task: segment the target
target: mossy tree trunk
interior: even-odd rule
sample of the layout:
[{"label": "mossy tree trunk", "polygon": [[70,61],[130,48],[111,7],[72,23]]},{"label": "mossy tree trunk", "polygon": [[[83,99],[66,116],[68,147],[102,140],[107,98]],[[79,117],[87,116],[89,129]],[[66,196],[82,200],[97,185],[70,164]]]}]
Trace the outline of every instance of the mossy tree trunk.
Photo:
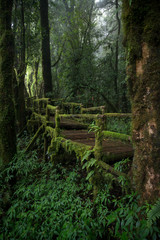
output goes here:
[{"label": "mossy tree trunk", "polygon": [[12,78],[13,76],[13,63],[14,57],[13,52],[14,46],[13,42],[13,37],[11,27],[11,18],[13,2],[12,0],[0,0],[0,166],[4,165],[11,161],[13,157],[16,152],[16,145],[15,122],[15,116],[13,100]]},{"label": "mossy tree trunk", "polygon": [[48,11],[48,0],[40,0],[40,13],[41,27],[42,45],[42,69],[44,85],[44,94],[46,98],[47,94],[52,92],[52,83],[51,66],[50,47],[50,37],[49,30]]},{"label": "mossy tree trunk", "polygon": [[132,124],[133,132],[133,139],[135,151],[133,163],[132,167],[133,181],[135,187],[141,195],[143,200],[155,201],[156,198],[160,197],[160,0],[132,0],[131,6],[128,0],[123,0],[123,21],[125,37],[125,41],[127,50],[127,71],[128,83],[132,104],[132,110],[133,120]]}]

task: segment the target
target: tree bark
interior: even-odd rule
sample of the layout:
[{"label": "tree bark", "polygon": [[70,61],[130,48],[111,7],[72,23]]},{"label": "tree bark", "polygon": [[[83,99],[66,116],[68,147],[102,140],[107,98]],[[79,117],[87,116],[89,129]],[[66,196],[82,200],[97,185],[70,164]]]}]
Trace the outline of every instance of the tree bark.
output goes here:
[{"label": "tree bark", "polygon": [[115,55],[115,62],[114,66],[115,72],[114,83],[114,87],[117,101],[116,102],[117,108],[119,108],[119,96],[118,81],[119,65],[119,58],[118,60],[119,54],[119,44],[120,30],[121,26],[119,16],[118,10],[119,12],[118,5],[118,0],[115,0],[116,15],[117,27],[118,25],[116,40]]},{"label": "tree bark", "polygon": [[52,82],[51,67],[50,48],[50,41],[49,30],[48,11],[48,0],[40,0],[40,11],[41,27],[42,45],[42,69],[44,85],[44,93],[45,97],[46,97],[48,93],[52,92]]},{"label": "tree bark", "polygon": [[[18,1],[14,4],[20,4],[20,29],[18,29],[18,30],[22,31],[20,32],[20,36],[18,36],[20,39],[20,49],[17,48],[17,52],[15,62],[15,67],[17,71],[16,73],[17,83],[17,87],[16,85],[17,91],[17,98],[15,99],[16,107],[16,117],[18,124],[18,130],[21,131],[24,127],[26,123],[25,108],[25,94],[24,96],[25,90],[25,86],[24,82],[26,70],[26,57],[25,52],[26,48],[25,41],[25,32],[24,13],[24,0],[19,0],[21,1]],[[16,27],[17,29],[17,23],[15,23],[15,30],[17,30]],[[15,34],[16,36],[16,31]],[[18,57],[19,55],[19,59]]]},{"label": "tree bark", "polygon": [[148,1],[150,0],[134,0],[130,6],[128,0],[123,0],[123,21],[127,54],[127,68],[128,82],[132,104],[132,110],[133,120],[132,124],[133,134],[132,133],[135,151],[132,169],[134,187],[141,195],[143,200],[155,201],[160,195],[160,109],[159,105],[160,89],[160,37],[160,2],[157,0]]},{"label": "tree bark", "polygon": [[13,157],[16,152],[16,144],[15,121],[15,116],[13,100],[13,95],[12,82],[13,72],[14,50],[13,52],[14,47],[14,43],[13,36],[11,28],[11,17],[13,4],[13,0],[0,0],[0,166],[3,166],[12,160]]}]

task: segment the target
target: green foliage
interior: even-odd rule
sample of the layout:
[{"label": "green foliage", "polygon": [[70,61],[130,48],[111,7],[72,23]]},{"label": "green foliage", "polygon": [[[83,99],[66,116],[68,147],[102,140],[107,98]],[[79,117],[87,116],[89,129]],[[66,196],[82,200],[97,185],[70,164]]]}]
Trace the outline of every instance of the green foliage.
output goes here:
[{"label": "green foliage", "polygon": [[94,120],[89,126],[89,131],[87,132],[92,132],[96,133],[96,132],[100,131],[100,128],[95,122]]},{"label": "green foliage", "polygon": [[152,205],[152,207],[150,211],[149,211],[147,215],[148,217],[148,221],[149,225],[150,225],[154,224],[152,223],[155,222],[157,218],[160,218],[160,198],[153,207]]},{"label": "green foliage", "polygon": [[115,163],[114,165],[114,169],[121,172],[128,172],[129,168],[130,168],[131,160],[129,158],[125,158],[127,159],[124,159],[120,161]]},{"label": "green foliage", "polygon": [[[92,169],[96,162],[92,155],[92,151],[87,151],[82,160],[83,168],[78,161],[71,165],[64,166],[59,163],[55,168],[51,162],[45,162],[39,159],[36,153],[32,150],[28,155],[24,155],[23,151],[19,151],[18,155],[14,159],[0,174],[1,204],[1,216],[2,220],[0,224],[1,233],[0,234],[0,239],[55,239],[62,240],[83,239],[87,240],[106,239],[131,239],[131,240],[159,239],[160,233],[157,223],[154,221],[151,227],[147,225],[146,212],[148,206],[139,206],[139,199],[135,193],[125,195],[115,188],[111,188],[109,184],[105,184],[93,202],[92,185],[86,179],[86,172],[81,168],[88,169]],[[122,171],[125,170],[125,166],[129,161],[128,159],[123,161],[115,166],[116,170]],[[26,136],[21,142],[22,147],[27,140]],[[7,200],[7,206],[3,203]],[[88,172],[92,175],[92,170]],[[3,193],[8,192],[8,195]]]},{"label": "green foliage", "polygon": [[111,117],[112,118],[107,118],[107,125],[106,127],[108,131],[118,132],[121,133],[130,135],[131,131],[131,119],[126,117],[127,118],[123,118]]}]

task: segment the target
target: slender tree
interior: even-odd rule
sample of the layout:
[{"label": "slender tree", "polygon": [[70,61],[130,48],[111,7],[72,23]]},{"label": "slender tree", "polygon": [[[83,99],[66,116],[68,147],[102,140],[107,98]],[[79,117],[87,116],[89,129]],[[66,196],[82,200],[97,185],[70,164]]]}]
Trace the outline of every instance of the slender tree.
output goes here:
[{"label": "slender tree", "polygon": [[0,166],[4,165],[11,161],[13,157],[16,152],[16,145],[15,122],[15,116],[13,100],[12,80],[13,74],[13,63],[14,57],[13,52],[14,46],[13,41],[13,37],[11,27],[11,18],[13,2],[12,0],[0,0]]},{"label": "slender tree", "polygon": [[44,85],[44,94],[46,97],[47,93],[53,92],[52,91],[52,82],[51,67],[50,48],[50,37],[49,30],[48,11],[48,0],[40,0],[40,13],[41,27],[42,45],[42,69]]},{"label": "slender tree", "polygon": [[127,49],[127,68],[128,82],[132,105],[132,110],[133,120],[132,124],[134,148],[135,148],[134,158],[132,167],[133,183],[136,189],[141,194],[142,198],[153,201],[160,196],[160,109],[159,105],[160,87],[160,0],[131,0],[133,1],[123,0],[123,21],[126,47]]},{"label": "slender tree", "polygon": [[25,9],[23,0],[16,0],[15,3],[15,9],[13,23],[14,28],[15,46],[15,65],[16,73],[15,78],[16,76],[16,81],[14,81],[15,89],[16,89],[15,94],[16,117],[16,119],[18,123],[18,128],[20,132],[26,124],[25,113],[25,98],[24,94],[25,90],[25,86],[24,82],[26,71],[26,53],[25,32],[25,24],[24,13]]}]

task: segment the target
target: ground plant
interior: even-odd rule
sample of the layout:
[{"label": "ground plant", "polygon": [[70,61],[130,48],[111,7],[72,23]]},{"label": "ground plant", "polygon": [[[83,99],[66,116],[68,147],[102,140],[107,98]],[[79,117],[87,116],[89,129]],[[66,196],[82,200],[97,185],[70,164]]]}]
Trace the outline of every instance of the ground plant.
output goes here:
[{"label": "ground plant", "polygon": [[[84,239],[88,240],[97,239],[121,239],[126,240],[131,239],[135,240],[155,239],[160,239],[160,231],[158,227],[158,220],[153,218],[151,224],[147,218],[147,212],[152,207],[148,204],[141,206],[139,204],[139,197],[136,193],[132,192],[128,195],[124,194],[121,190],[113,185],[105,185],[98,193],[96,199],[93,199],[93,188],[92,184],[88,182],[86,170],[82,168],[81,163],[76,159],[71,164],[63,165],[60,163],[54,167],[51,161],[45,162],[35,150],[25,155],[23,149],[19,150],[13,161],[0,173],[1,197],[1,205],[0,212],[1,216],[0,233],[0,239],[27,239],[54,239],[63,240]],[[115,165],[115,169],[122,171],[126,169],[126,164],[130,161],[127,159]],[[21,139],[21,146],[24,146],[25,139]],[[38,139],[38,144],[41,142]]]}]

